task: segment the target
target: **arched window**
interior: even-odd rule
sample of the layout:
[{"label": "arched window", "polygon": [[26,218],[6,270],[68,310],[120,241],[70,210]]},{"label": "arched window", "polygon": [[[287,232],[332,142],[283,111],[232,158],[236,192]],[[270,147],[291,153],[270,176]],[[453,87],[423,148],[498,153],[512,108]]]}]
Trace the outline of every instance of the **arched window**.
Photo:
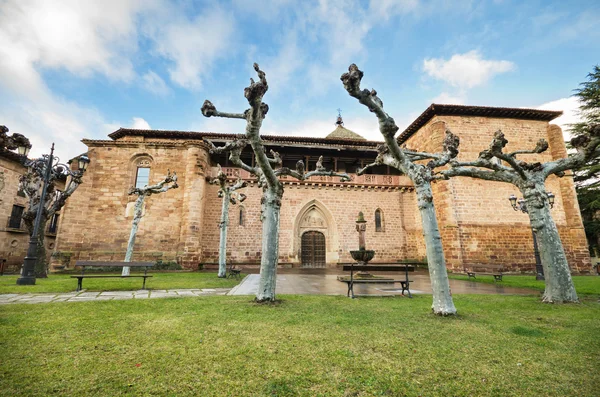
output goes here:
[{"label": "arched window", "polygon": [[142,188],[148,185],[149,183],[150,168],[148,167],[138,167],[137,170],[135,183],[135,187],[138,188]]},{"label": "arched window", "polygon": [[375,231],[378,232],[382,232],[384,231],[383,224],[383,215],[381,210],[379,209],[378,208],[375,212]]},{"label": "arched window", "polygon": [[146,155],[139,155],[132,158],[133,172],[134,179],[132,180],[133,184],[136,188],[142,188],[150,184],[150,177],[152,164],[152,160],[150,156]]},{"label": "arched window", "polygon": [[244,207],[240,206],[239,209],[239,226],[244,226],[245,224],[246,216]]}]

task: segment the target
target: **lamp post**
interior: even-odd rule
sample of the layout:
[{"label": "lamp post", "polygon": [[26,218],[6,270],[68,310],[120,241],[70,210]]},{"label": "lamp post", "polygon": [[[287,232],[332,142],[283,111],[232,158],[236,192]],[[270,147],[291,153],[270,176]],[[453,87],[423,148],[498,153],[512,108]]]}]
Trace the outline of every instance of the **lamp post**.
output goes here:
[{"label": "lamp post", "polygon": [[[537,241],[536,230],[531,226],[536,266],[536,280],[545,280],[544,276],[543,265],[542,267]],[[528,213],[525,201],[523,198],[518,199],[513,193],[509,198],[512,208],[516,211],[520,211],[524,213]],[[551,209],[553,207],[555,199],[555,195],[551,192],[547,192],[548,201]]]},{"label": "lamp post", "polygon": [[52,177],[66,176],[79,177],[84,173],[90,161],[88,157],[84,155],[79,157],[78,162],[79,170],[73,171],[65,164],[59,163],[59,159],[54,156],[54,142],[49,155],[44,155],[40,158],[31,160],[27,159],[27,155],[29,151],[29,147],[23,146],[18,146],[18,152],[23,158],[23,165],[27,167],[31,173],[35,173],[42,181],[42,190],[39,201],[33,228],[30,238],[27,253],[20,276],[17,280],[17,285],[35,285],[36,280],[35,275],[35,266],[37,259],[37,254],[38,236],[40,225],[44,210],[44,206],[48,185]]}]

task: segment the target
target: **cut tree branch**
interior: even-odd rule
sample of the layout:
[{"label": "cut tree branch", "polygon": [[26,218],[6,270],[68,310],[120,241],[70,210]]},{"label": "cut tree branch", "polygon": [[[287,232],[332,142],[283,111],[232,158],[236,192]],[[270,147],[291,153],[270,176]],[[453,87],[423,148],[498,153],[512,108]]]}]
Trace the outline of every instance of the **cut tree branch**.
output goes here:
[{"label": "cut tree branch", "polygon": [[572,147],[576,149],[577,153],[566,158],[560,159],[543,164],[543,168],[544,178],[552,174],[559,174],[569,169],[575,169],[582,166],[591,159],[598,157],[598,150],[600,146],[600,123],[589,127],[587,133],[572,138],[570,142]]},{"label": "cut tree branch", "polygon": [[363,76],[363,72],[359,70],[356,64],[351,64],[347,73],[344,73],[341,77],[344,87],[351,96],[355,98],[377,116],[379,123],[379,128],[393,156],[408,167],[409,159],[404,154],[394,137],[399,128],[396,124],[393,118],[386,113],[383,108],[383,102],[377,97],[377,93],[374,89],[370,91],[360,89],[360,84]]},{"label": "cut tree branch", "polygon": [[248,144],[248,140],[244,139],[234,139],[233,141],[227,142],[224,146],[218,147],[213,144],[211,140],[205,140],[205,141],[209,147],[209,152],[212,153],[219,154],[229,152],[229,160],[235,165],[254,175],[258,175],[257,169],[248,165],[241,160],[240,156],[242,151]]}]

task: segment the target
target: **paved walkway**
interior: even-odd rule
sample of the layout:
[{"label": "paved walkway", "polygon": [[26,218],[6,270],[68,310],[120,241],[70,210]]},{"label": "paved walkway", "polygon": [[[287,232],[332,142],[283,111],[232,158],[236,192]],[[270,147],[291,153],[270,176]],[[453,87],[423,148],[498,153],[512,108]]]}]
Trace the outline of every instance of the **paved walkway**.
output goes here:
[{"label": "paved walkway", "polygon": [[[7,294],[0,294],[0,304],[27,303],[72,302],[139,299],[174,298],[215,295],[255,295],[258,288],[259,274],[248,274],[235,288],[151,290],[90,292],[86,291],[65,293]],[[337,269],[283,269],[278,271],[276,293],[283,295],[287,294],[310,295],[347,295],[347,285],[337,280],[337,275],[348,274]],[[540,294],[535,290],[504,287],[501,282],[493,284],[487,284],[470,281],[450,280],[452,294],[492,294],[523,295]],[[353,287],[355,295],[382,296],[392,296],[402,294],[398,284],[357,284]],[[413,294],[428,294],[432,292],[428,272],[420,270],[408,274],[411,281],[410,289]],[[404,273],[382,274],[377,272],[377,275],[386,276],[399,280],[404,280]]]},{"label": "paved walkway", "polygon": [[[290,294],[347,295],[347,285],[337,280],[338,275],[349,275],[348,272],[343,272],[337,269],[315,269],[311,271],[307,269],[285,269],[277,274],[276,294]],[[494,284],[486,284],[472,281],[454,280],[450,279],[450,286],[453,294],[491,294],[524,295],[538,294],[539,292],[534,290],[509,287],[502,286],[502,281]],[[355,295],[385,296],[401,295],[401,290],[400,284],[379,284],[373,283],[365,284],[355,283],[354,288]],[[414,272],[409,272],[410,288],[412,294],[431,294],[432,290],[428,271],[419,270]],[[227,295],[255,295],[258,288],[259,274],[250,274],[243,279],[241,283],[230,291]],[[376,272],[376,276],[385,276],[397,280],[404,280],[404,273],[384,273]]]},{"label": "paved walkway", "polygon": [[89,292],[85,291],[66,293],[49,293],[27,294],[0,294],[0,304],[25,303],[31,304],[36,303],[65,302],[97,301],[114,300],[143,299],[170,298],[177,298],[195,296],[220,295],[225,295],[231,290],[228,288],[217,288],[215,289],[187,289],[157,290],[119,291]]}]

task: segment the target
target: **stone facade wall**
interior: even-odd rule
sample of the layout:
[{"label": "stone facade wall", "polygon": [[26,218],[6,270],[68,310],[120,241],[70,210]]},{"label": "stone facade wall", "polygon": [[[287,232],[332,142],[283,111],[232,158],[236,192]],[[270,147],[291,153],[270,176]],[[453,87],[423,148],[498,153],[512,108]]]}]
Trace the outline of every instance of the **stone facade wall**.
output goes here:
[{"label": "stone facade wall", "polygon": [[[170,168],[178,172],[180,188],[148,198],[136,242],[134,260],[177,260],[187,268],[195,268],[200,264],[217,264],[221,199],[217,197],[218,186],[208,184],[205,177],[216,174],[203,142],[164,139],[148,141],[141,137],[125,137],[115,141],[87,141],[91,161],[83,183],[67,203],[60,226],[55,259],[73,265],[76,258],[123,260],[131,224],[131,207],[135,198],[126,195],[135,180],[136,161],[151,161],[150,183],[158,182]],[[325,235],[327,266],[350,262],[349,250],[358,248],[358,240],[354,222],[360,210],[368,221],[366,238],[367,248],[376,250],[375,263],[425,258],[425,250],[421,221],[414,194],[406,177],[397,184],[380,186],[357,183],[343,185],[333,181],[298,183],[286,179],[281,211],[280,263],[301,266],[301,234],[307,231],[319,231]],[[455,178],[433,184],[434,199],[448,267],[459,270],[481,265],[500,264],[513,271],[532,270],[534,265],[532,238],[527,215],[513,210],[508,201],[509,194],[520,195],[513,185],[464,178]],[[545,138],[550,142],[550,151],[534,157],[543,162],[566,155],[560,130],[546,122],[482,117],[435,116],[406,142],[409,149],[436,152],[441,150],[446,126],[461,137],[460,159],[475,159],[480,151],[488,147],[495,131],[501,127],[510,143],[508,150],[534,147],[538,139]],[[252,183],[242,191],[249,197],[244,203],[230,206],[228,237],[228,262],[240,264],[259,264],[261,254],[261,190]],[[551,177],[547,183],[548,190],[556,193],[556,203],[552,212],[559,228],[573,271],[586,271],[590,263],[572,179]],[[376,208],[383,213],[383,231],[375,231],[374,216]],[[244,208],[244,225],[239,224],[239,209]]]},{"label": "stone facade wall", "polygon": [[[154,184],[163,179],[169,169],[178,173],[179,187],[160,194],[147,197],[144,206],[144,216],[140,224],[133,256],[134,260],[197,261],[201,253],[197,250],[203,214],[203,189],[205,184],[203,172],[206,167],[206,154],[202,144],[152,143],[113,142],[90,145],[88,153],[90,164],[84,178],[84,182],[72,196],[63,211],[65,215],[59,230],[55,260],[71,266],[76,259],[124,260],[133,217],[133,204],[138,196],[126,194],[135,181],[138,161],[150,162],[150,183]],[[195,257],[187,258],[191,246]],[[196,145],[201,145],[203,150],[196,150]],[[181,234],[183,229],[190,233]]]},{"label": "stone facade wall", "polygon": [[[21,176],[28,170],[17,161],[0,155],[0,260],[5,259],[7,265],[21,265],[28,249],[29,236],[23,223],[21,229],[8,228],[8,221],[12,212],[13,205],[18,205],[27,208],[28,204],[28,200],[25,196],[18,195],[19,181]],[[53,234],[46,234],[45,241],[48,255],[50,255],[55,247],[56,236]],[[59,217],[59,228],[62,221]]]},{"label": "stone facade wall", "polygon": [[[328,186],[317,184],[292,184],[285,184],[285,191],[282,202],[280,224],[280,262],[299,266],[301,262],[300,250],[302,233],[309,231],[320,231],[326,236],[327,266],[334,266],[338,263],[347,263],[352,261],[349,250],[358,249],[358,236],[354,226],[359,211],[363,212],[367,221],[366,248],[376,250],[376,255],[372,262],[393,262],[406,259],[423,259],[425,250],[420,243],[422,236],[421,229],[415,218],[416,202],[412,191],[403,192],[399,189]],[[260,203],[262,191],[252,184],[246,188],[239,191],[249,196],[242,205],[245,212],[245,223],[242,227],[239,223],[239,205],[230,206],[228,236],[228,261],[235,263],[256,264],[260,263],[261,240]],[[208,198],[205,210],[205,225],[203,233],[203,243],[204,263],[218,263],[219,230],[218,225],[221,213],[221,199],[217,198],[218,186],[210,186],[207,190]],[[374,218],[376,209],[381,209],[383,216],[383,231],[375,231]],[[407,216],[399,216],[402,212]]]},{"label": "stone facade wall", "polygon": [[0,260],[6,259],[8,265],[17,265],[21,263],[26,254],[29,240],[29,236],[25,229],[19,230],[8,228],[8,221],[11,215],[13,205],[19,205],[27,208],[27,199],[17,195],[20,176],[26,172],[26,168],[14,161],[0,156]]},{"label": "stone facade wall", "polygon": [[[466,178],[454,178],[450,180],[436,183],[433,188],[436,208],[448,267],[459,270],[490,264],[502,264],[507,270],[521,271],[533,269],[535,262],[530,224],[527,214],[514,211],[507,198],[512,194],[521,197],[518,189],[510,184]],[[501,129],[509,142],[505,151],[533,148],[539,139],[544,138],[550,143],[550,149],[544,153],[535,155],[522,155],[522,160],[547,162],[565,156],[566,150],[560,128],[541,121],[459,116],[435,116],[406,142],[409,148],[427,151],[441,151],[445,126],[461,138],[459,160],[474,160],[480,152],[490,146],[495,131]],[[569,176],[559,178],[552,176],[546,182],[547,190],[557,195],[552,213],[561,234],[570,265],[574,271],[587,271],[590,266],[589,254],[572,180]]]}]

